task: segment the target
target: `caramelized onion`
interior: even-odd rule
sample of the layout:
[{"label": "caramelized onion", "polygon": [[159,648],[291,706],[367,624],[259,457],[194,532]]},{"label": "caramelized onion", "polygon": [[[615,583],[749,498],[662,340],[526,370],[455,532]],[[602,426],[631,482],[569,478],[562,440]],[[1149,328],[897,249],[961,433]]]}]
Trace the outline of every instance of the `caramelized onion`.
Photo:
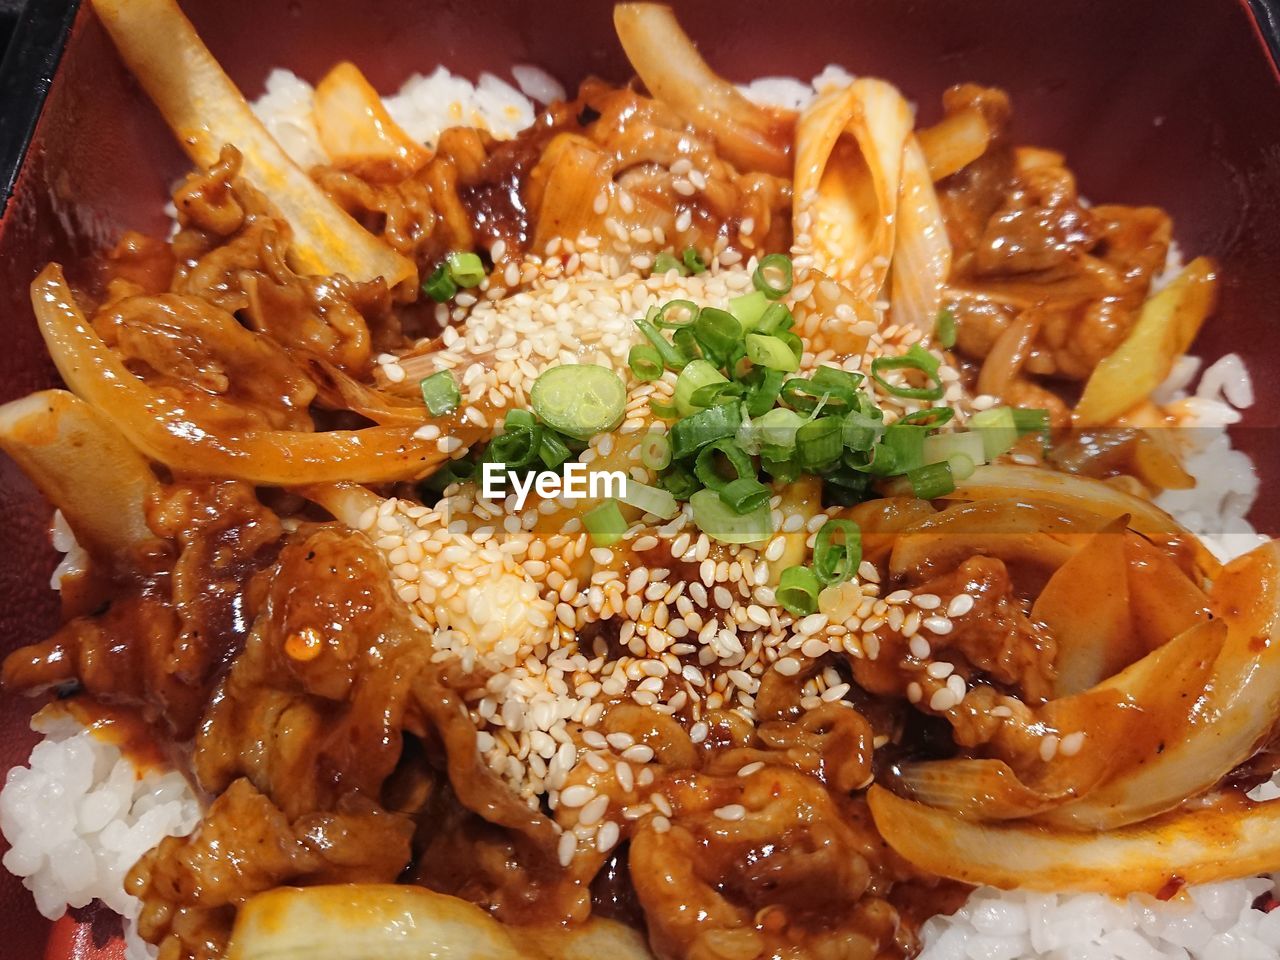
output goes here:
[{"label": "caramelized onion", "polygon": [[162,113],[181,146],[196,163],[207,168],[217,162],[223,144],[233,143],[242,153],[244,175],[275,204],[294,231],[291,251],[302,273],[341,274],[360,282],[382,277],[389,286],[416,284],[416,266],[358,225],[288,158],[255,116],[239,90],[221,68],[174,0],[94,0],[94,9],[113,40],[123,60]]},{"label": "caramelized onion", "polygon": [[925,157],[915,137],[909,137],[903,155],[896,240],[891,269],[891,298],[892,316],[895,322],[912,326],[927,334],[932,334],[936,328],[943,289],[951,269],[952,247]]},{"label": "caramelized onion", "polygon": [[785,130],[787,121],[748,101],[734,86],[711,71],[679,24],[670,6],[650,3],[623,3],[614,7],[614,26],[628,59],[654,98],[672,107],[685,121],[715,138],[719,152],[742,171],[757,170],[784,177],[791,172]]},{"label": "caramelized onion", "polygon": [[986,884],[1007,889],[1018,887],[1058,892],[1093,891],[1122,896],[1135,892],[1156,893],[1175,877],[1189,884],[1201,884],[1280,869],[1280,803],[1251,804],[1226,798],[1221,805],[1170,815],[1151,822],[1100,833],[1065,831],[1037,824],[982,823],[954,818],[950,813],[897,797],[882,787],[872,786],[867,798],[878,829],[890,846],[916,866],[931,873],[972,884]]},{"label": "caramelized onion", "polygon": [[[134,377],[119,358],[108,349],[81,314],[58,264],[49,264],[32,283],[32,303],[49,351],[66,384],[112,423],[139,451],[178,472],[244,480],[263,485],[291,485],[342,480],[377,482],[414,479],[427,474],[448,459],[435,442],[417,439],[414,427],[382,427],[313,433],[278,430],[248,430],[235,435],[198,420],[177,402]],[[475,426],[459,429],[452,421],[427,419],[441,426],[443,435],[464,435],[464,442],[474,441],[479,432]]]}]

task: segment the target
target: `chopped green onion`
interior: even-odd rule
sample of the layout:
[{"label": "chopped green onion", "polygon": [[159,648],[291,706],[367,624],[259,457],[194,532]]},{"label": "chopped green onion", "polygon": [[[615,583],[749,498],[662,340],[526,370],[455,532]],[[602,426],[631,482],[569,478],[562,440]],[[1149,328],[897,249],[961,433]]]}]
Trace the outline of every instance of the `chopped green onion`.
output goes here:
[{"label": "chopped green onion", "polygon": [[761,258],[752,278],[754,287],[771,300],[777,300],[789,292],[793,284],[793,266],[791,260],[784,255],[775,253]]},{"label": "chopped green onion", "polygon": [[754,364],[785,372],[793,372],[799,369],[799,360],[788,344],[779,337],[774,335],[748,334],[746,338],[747,356]]},{"label": "chopped green onion", "polygon": [[666,520],[674,518],[680,511],[680,507],[671,492],[644,484],[628,477],[624,488],[625,492],[619,499],[623,502],[647,514]]},{"label": "chopped green onion", "polygon": [[707,384],[696,389],[690,399],[691,405],[695,408],[703,408],[713,406],[721,403],[735,401],[742,397],[746,389],[741,383],[728,381]]},{"label": "chopped green onion", "polygon": [[633,321],[659,354],[665,367],[678,371],[688,363],[692,356],[683,351],[665,337],[659,329],[647,318],[638,318]]},{"label": "chopped green onion", "polygon": [[451,412],[457,408],[461,400],[459,388],[452,372],[445,369],[421,380],[420,387],[425,404],[432,416],[440,416]]},{"label": "chopped green onion", "polygon": [[542,437],[539,449],[539,457],[548,470],[556,470],[572,456],[572,452],[568,446],[554,430],[547,429],[542,431]]},{"label": "chopped green onion", "polygon": [[797,459],[801,468],[810,472],[817,473],[832,466],[839,461],[842,451],[841,435],[842,425],[840,418],[827,415],[806,423],[797,430],[795,439]]},{"label": "chopped green onion", "polygon": [[1050,417],[1048,409],[1038,408],[1012,408],[1012,414],[1015,426],[1020,435],[1032,433],[1048,434],[1050,427]]},{"label": "chopped green onion", "polygon": [[543,434],[541,428],[535,426],[509,429],[491,440],[485,453],[485,460],[502,464],[509,470],[516,471],[523,470],[531,466],[540,457]]},{"label": "chopped green onion", "polygon": [[940,345],[947,349],[954,348],[956,341],[956,327],[954,311],[950,307],[945,307],[938,313],[935,329],[935,334]]},{"label": "chopped green onion", "polygon": [[656,255],[653,266],[653,275],[664,275],[673,270],[677,271],[680,276],[688,276],[689,268],[668,251],[662,251]]},{"label": "chopped green onion", "polygon": [[866,499],[870,490],[871,478],[866,472],[844,466],[823,476],[825,499],[833,504],[847,506],[858,504]]},{"label": "chopped green onion", "polygon": [[701,310],[693,325],[694,337],[705,352],[717,357],[726,358],[741,341],[743,334],[743,326],[734,315],[724,310],[709,307]]},{"label": "chopped green onion", "polygon": [[697,408],[692,397],[700,388],[714,384],[725,384],[729,382],[714,364],[704,359],[695,359],[688,362],[680,372],[675,385],[675,404],[678,411],[683,415],[691,414]]},{"label": "chopped green onion", "polygon": [[[754,478],[754,467],[749,457],[737,444],[736,439],[722,439],[706,445],[698,452],[694,465],[695,474],[702,485],[712,490],[718,491],[722,489],[733,479],[748,477]],[[734,470],[734,478],[724,478],[717,469],[717,454],[722,455]]]},{"label": "chopped green onion", "polygon": [[774,333],[773,335],[791,349],[797,363],[802,359],[804,351],[804,345],[800,337],[789,330],[782,330]]},{"label": "chopped green onion", "polygon": [[859,526],[851,520],[833,519],[825,522],[819,530],[815,539],[813,558],[813,571],[818,581],[825,585],[843,582],[850,579],[858,570],[862,557],[861,534]]},{"label": "chopped green onion", "polygon": [[448,254],[446,259],[450,276],[458,286],[465,288],[472,288],[479,285],[485,278],[486,272],[479,256],[471,252],[455,252]]},{"label": "chopped green onion", "polygon": [[778,399],[784,380],[784,372],[761,367],[752,369],[747,378],[748,388],[745,400],[746,411],[749,416],[756,417],[766,414],[773,409]]},{"label": "chopped green onion", "polygon": [[635,377],[642,382],[647,382],[660,379],[665,369],[662,358],[658,351],[650,345],[644,344],[637,344],[632,347],[628,356],[628,364]]},{"label": "chopped green onion", "polygon": [[739,477],[718,490],[721,501],[737,513],[742,514],[750,513],[760,507],[768,504],[772,494],[771,489],[753,477]]},{"label": "chopped green onion", "polygon": [[789,456],[795,447],[797,431],[806,423],[805,418],[795,411],[780,407],[776,407],[751,422],[744,422],[738,433],[737,438],[741,446],[749,452],[761,452],[767,449],[775,453],[784,453]]},{"label": "chopped green onion", "polygon": [[955,491],[955,484],[950,463],[945,461],[915,468],[905,473],[915,496],[921,499],[932,499],[948,495]]},{"label": "chopped green onion", "polygon": [[729,312],[740,322],[743,329],[749,332],[755,330],[759,322],[770,305],[770,301],[758,289],[749,293],[730,299],[728,306]]},{"label": "chopped green onion", "polygon": [[595,545],[607,547],[617,543],[622,539],[628,527],[627,523],[615,499],[610,498],[605,500],[585,513],[582,520]]},{"label": "chopped green onion", "polygon": [[689,499],[693,509],[693,518],[696,526],[714,540],[727,544],[748,544],[762,542],[773,533],[771,512],[767,503],[745,514],[737,513],[724,503],[717,492],[705,489],[695,492]]},{"label": "chopped green onion", "polygon": [[876,453],[871,465],[871,472],[879,476],[905,473],[923,465],[923,443],[929,428],[899,423],[895,423],[886,427],[884,436],[876,449]]},{"label": "chopped green onion", "polygon": [[962,482],[972,476],[976,468],[976,462],[970,455],[963,453],[954,453],[946,460],[951,469],[953,482]]},{"label": "chopped green onion", "polygon": [[900,418],[897,422],[936,429],[951,421],[955,415],[954,409],[950,407],[930,407],[923,410],[917,411]]},{"label": "chopped green onion", "polygon": [[659,485],[679,500],[688,500],[700,489],[700,485],[693,473],[681,464],[675,464],[659,478]]},{"label": "chopped green onion", "polygon": [[665,469],[670,465],[672,458],[671,444],[667,434],[653,431],[646,435],[640,444],[640,455],[642,464],[649,470],[660,471]]},{"label": "chopped green onion", "polygon": [[673,420],[681,415],[674,404],[666,403],[655,398],[650,398],[649,407],[654,416],[666,420]]},{"label": "chopped green onion", "polygon": [[445,263],[440,263],[423,283],[421,288],[423,292],[437,302],[442,303],[452,299],[456,294],[458,288]]},{"label": "chopped green onion", "polygon": [[969,421],[970,428],[982,437],[985,461],[989,462],[1005,453],[1015,445],[1019,437],[1017,425],[1013,410],[1007,407],[996,407],[973,414]]},{"label": "chopped green onion", "polygon": [[884,434],[883,412],[872,406],[870,415],[859,409],[850,411],[845,417],[842,429],[842,445],[851,451],[862,452],[871,450]]},{"label": "chopped green onion", "polygon": [[858,374],[850,373],[835,367],[821,366],[809,379],[793,378],[786,381],[781,390],[782,400],[793,408],[805,412],[811,412],[820,405],[833,407],[832,412],[843,412],[857,405],[857,389],[862,377]]},{"label": "chopped green onion", "polygon": [[811,569],[805,566],[793,566],[782,571],[775,593],[775,601],[795,617],[803,617],[816,612],[820,585],[817,578]]},{"label": "chopped green onion", "polygon": [[985,449],[982,435],[976,431],[934,434],[925,438],[922,445],[923,460],[926,464],[943,462],[955,455],[964,455],[974,463],[985,463]]},{"label": "chopped green onion", "polygon": [[651,319],[655,326],[661,329],[670,329],[674,330],[686,327],[691,327],[700,312],[700,308],[692,301],[685,299],[678,299],[667,302],[656,311]]},{"label": "chopped green onion", "polygon": [[671,429],[671,435],[674,459],[682,459],[696,453],[709,443],[735,436],[741,424],[741,414],[737,404],[721,404],[693,414],[676,422]]},{"label": "chopped green onion", "polygon": [[760,458],[761,467],[768,473],[771,479],[778,483],[787,484],[794,482],[800,476],[800,469],[794,458],[789,456],[774,457],[770,455],[770,451],[762,450]]},{"label": "chopped green onion", "polygon": [[687,247],[683,252],[682,257],[683,262],[692,274],[701,274],[707,269],[706,264],[696,247]]},{"label": "chopped green onion", "polygon": [[563,364],[545,369],[530,390],[531,405],[535,414],[550,427],[575,439],[586,440],[597,434],[614,429],[623,419],[627,396],[626,388],[620,377],[608,368],[594,364]]},{"label": "chopped green onion", "polygon": [[437,494],[441,494],[449,487],[456,483],[464,482],[471,479],[474,475],[476,468],[474,461],[466,459],[452,460],[439,470],[422,481],[421,486],[431,492]]},{"label": "chopped green onion", "polygon": [[[896,397],[909,399],[934,400],[941,399],[944,393],[944,389],[938,375],[939,361],[918,344],[914,344],[905,355],[894,357],[880,357],[872,360],[871,369],[872,378],[887,392]],[[933,384],[928,387],[898,386],[890,383],[882,376],[883,372],[897,369],[909,369],[924,373]]]},{"label": "chopped green onion", "polygon": [[681,367],[673,367],[673,369],[680,369],[688,362],[701,356],[700,350],[690,325],[675,330],[671,338],[680,360]]},{"label": "chopped green onion", "polygon": [[794,318],[790,310],[785,304],[778,302],[769,303],[767,308],[755,326],[754,332],[765,334],[772,334],[790,329],[794,323]]}]

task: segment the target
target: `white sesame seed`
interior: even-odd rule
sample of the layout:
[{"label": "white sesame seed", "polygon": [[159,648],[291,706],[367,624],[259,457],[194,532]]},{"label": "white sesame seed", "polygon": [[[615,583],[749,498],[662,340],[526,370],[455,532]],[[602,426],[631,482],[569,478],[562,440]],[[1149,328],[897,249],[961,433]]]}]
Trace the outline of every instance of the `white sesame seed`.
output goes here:
[{"label": "white sesame seed", "polygon": [[745,818],[746,812],[745,807],[740,804],[730,804],[713,810],[714,814],[717,818],[727,821],[739,821]]},{"label": "white sesame seed", "polygon": [[1084,731],[1076,731],[1062,737],[1057,751],[1064,756],[1070,757],[1078,754],[1083,747],[1086,735]]},{"label": "white sesame seed", "polygon": [[596,844],[597,850],[603,854],[614,847],[620,838],[620,829],[617,823],[613,821],[607,821],[601,825],[597,835]]},{"label": "white sesame seed", "polygon": [[1060,741],[1058,736],[1051,734],[1046,734],[1041,739],[1039,750],[1039,754],[1042,761],[1047,762],[1051,761],[1057,753]]},{"label": "white sesame seed", "polygon": [[594,788],[588,785],[577,784],[561,790],[560,799],[561,806],[569,808],[580,808],[592,801],[596,794]]},{"label": "white sesame seed", "polygon": [[748,777],[764,768],[765,765],[763,761],[756,761],[742,766],[737,772],[737,777]]},{"label": "white sesame seed", "polygon": [[951,618],[963,616],[971,611],[975,602],[973,597],[966,593],[961,593],[952,598],[947,607],[947,616]]},{"label": "white sesame seed", "polygon": [[952,624],[950,620],[942,616],[931,616],[924,619],[921,624],[923,628],[937,635],[944,635],[949,634],[952,630]]}]

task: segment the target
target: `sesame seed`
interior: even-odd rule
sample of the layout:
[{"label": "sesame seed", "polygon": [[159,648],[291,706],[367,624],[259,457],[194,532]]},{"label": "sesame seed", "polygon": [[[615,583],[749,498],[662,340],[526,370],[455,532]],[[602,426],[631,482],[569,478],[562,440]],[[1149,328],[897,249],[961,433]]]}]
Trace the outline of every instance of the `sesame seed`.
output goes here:
[{"label": "sesame seed", "polygon": [[1046,763],[1052,760],[1057,753],[1060,741],[1058,736],[1051,734],[1046,734],[1041,739],[1039,749],[1040,758]]},{"label": "sesame seed", "polygon": [[592,801],[596,794],[594,788],[587,785],[578,784],[565,788],[560,795],[560,805],[569,808],[580,808]]},{"label": "sesame seed", "polygon": [[963,616],[971,611],[975,602],[973,597],[966,593],[956,595],[949,603],[946,612],[948,617],[953,618]]},{"label": "sesame seed", "polygon": [[763,761],[756,761],[745,765],[737,771],[737,777],[748,777],[764,768],[765,765]]},{"label": "sesame seed", "polygon": [[617,823],[613,821],[607,821],[601,825],[597,835],[596,846],[599,852],[604,853],[613,848],[617,843],[620,837],[620,829]]},{"label": "sesame seed", "polygon": [[[1076,731],[1062,737],[1057,752],[1064,756],[1069,757],[1077,755],[1083,747],[1086,735],[1083,731]],[[992,713],[996,711],[993,708]]]},{"label": "sesame seed", "polygon": [[731,804],[715,809],[713,812],[717,818],[727,821],[739,821],[745,818],[746,812],[745,807],[740,804]]}]

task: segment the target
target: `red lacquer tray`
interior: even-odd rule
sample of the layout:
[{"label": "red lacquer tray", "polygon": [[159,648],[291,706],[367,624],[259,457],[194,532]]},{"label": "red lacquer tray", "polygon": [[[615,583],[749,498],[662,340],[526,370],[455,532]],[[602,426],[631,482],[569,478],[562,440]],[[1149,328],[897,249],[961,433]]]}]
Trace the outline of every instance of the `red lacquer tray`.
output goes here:
[{"label": "red lacquer tray", "polygon": [[[1239,350],[1253,373],[1260,400],[1237,431],[1236,442],[1254,456],[1270,489],[1280,482],[1280,447],[1272,441],[1280,410],[1280,168],[1280,84],[1266,44],[1266,22],[1242,0],[1077,0],[1071,3],[1029,3],[1024,0],[807,0],[692,1],[678,4],[682,21],[717,70],[736,81],[773,73],[809,78],[828,63],[891,79],[919,103],[924,122],[939,115],[939,95],[951,83],[968,80],[1004,87],[1014,95],[1017,139],[1067,151],[1085,194],[1096,201],[1158,204],[1172,212],[1183,250],[1219,257],[1225,276],[1221,306],[1196,348],[1208,358]],[[187,165],[155,111],[125,72],[87,5],[75,13],[74,0],[34,0],[18,37],[24,48],[6,63],[11,74],[0,94],[8,99],[0,164],[20,154],[25,115],[37,115],[43,70],[54,77],[0,227],[0,402],[57,383],[26,300],[29,280],[51,258],[70,266],[129,227],[163,232],[166,191]],[[359,4],[313,0],[185,0],[184,7],[219,60],[250,97],[257,95],[271,66],[286,66],[313,82],[341,58],[355,60],[380,90],[393,91],[410,74],[443,65],[471,76],[521,63],[540,63],[570,87],[590,72],[620,81],[630,73],[611,29],[610,3],[597,0],[367,0]],[[56,626],[57,603],[47,584],[55,558],[45,536],[49,510],[12,464],[0,456],[0,640],[5,650],[42,638]],[[17,879],[0,875],[0,957],[10,960],[117,957],[110,918],[86,914],[49,926]],[[34,739],[26,729],[31,703],[0,696],[0,771],[24,759]],[[1253,517],[1263,531],[1280,532],[1280,499],[1264,496]]]}]

